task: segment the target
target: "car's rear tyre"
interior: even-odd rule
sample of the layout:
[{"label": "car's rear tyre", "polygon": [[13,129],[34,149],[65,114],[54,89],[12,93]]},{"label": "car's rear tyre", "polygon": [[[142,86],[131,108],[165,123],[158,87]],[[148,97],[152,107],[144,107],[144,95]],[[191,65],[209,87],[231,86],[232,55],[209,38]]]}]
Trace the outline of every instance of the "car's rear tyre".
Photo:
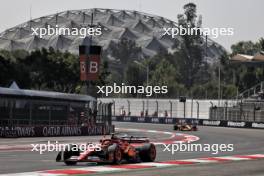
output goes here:
[{"label": "car's rear tyre", "polygon": [[155,160],[156,156],[156,149],[154,144],[150,143],[151,144],[146,144],[143,146],[142,147],[139,153],[139,154],[141,161],[146,162],[153,162]]},{"label": "car's rear tyre", "polygon": [[121,149],[118,147],[117,146],[114,152],[114,164],[121,164],[123,158]]},{"label": "car's rear tyre", "polygon": [[174,130],[179,130],[179,129],[178,125],[174,125],[174,129],[173,127]]},{"label": "car's rear tyre", "polygon": [[121,164],[122,160],[123,160],[123,156],[122,151],[117,144],[114,144],[108,147],[108,161],[113,164]]},{"label": "car's rear tyre", "polygon": [[63,153],[64,161],[64,163],[67,165],[76,165],[77,163],[77,161],[66,161],[69,159],[73,156],[78,156],[80,155],[80,151],[79,150],[77,151],[73,150],[73,147],[77,148],[76,147],[78,146],[74,145],[70,145],[68,149],[67,147]]},{"label": "car's rear tyre", "polygon": [[193,131],[197,131],[198,130],[197,127],[193,127],[192,130]]}]

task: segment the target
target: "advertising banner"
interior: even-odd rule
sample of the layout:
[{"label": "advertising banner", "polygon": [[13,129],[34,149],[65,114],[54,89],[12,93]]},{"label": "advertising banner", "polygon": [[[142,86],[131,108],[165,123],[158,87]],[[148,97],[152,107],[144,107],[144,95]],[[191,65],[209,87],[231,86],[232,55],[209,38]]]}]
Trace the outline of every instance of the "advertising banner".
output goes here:
[{"label": "advertising banner", "polygon": [[224,127],[246,128],[255,128],[264,129],[264,123],[250,122],[233,121],[219,120],[196,119],[186,118],[178,118],[158,117],[148,117],[130,116],[116,116],[112,117],[113,122],[114,121],[128,122],[147,123],[167,124],[172,124],[181,123],[185,121],[189,121],[196,124],[203,126],[207,126]]},{"label": "advertising banner", "polygon": [[114,132],[114,127],[113,125],[109,126],[103,125],[99,125],[95,126],[84,127],[74,126],[28,126],[4,127],[0,127],[0,137],[44,137],[63,136],[85,136],[98,135],[102,135],[109,134]]}]

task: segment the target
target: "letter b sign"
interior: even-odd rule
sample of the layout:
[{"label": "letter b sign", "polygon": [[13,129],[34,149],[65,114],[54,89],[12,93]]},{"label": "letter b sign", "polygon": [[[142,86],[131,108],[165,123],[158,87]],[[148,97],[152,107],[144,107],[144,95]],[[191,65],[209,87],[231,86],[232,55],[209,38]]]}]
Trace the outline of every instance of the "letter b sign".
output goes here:
[{"label": "letter b sign", "polygon": [[100,66],[100,55],[90,55],[88,61],[89,59],[88,72],[87,76],[88,80],[97,80],[98,78]]},{"label": "letter b sign", "polygon": [[97,73],[99,69],[98,68],[98,62],[90,61],[90,64],[89,69],[90,67],[89,73],[96,74]]},{"label": "letter b sign", "polygon": [[101,46],[97,46],[95,45],[89,46],[81,45],[79,46],[80,64],[80,78],[82,81],[93,80],[98,80],[100,67],[100,60],[101,50]]}]

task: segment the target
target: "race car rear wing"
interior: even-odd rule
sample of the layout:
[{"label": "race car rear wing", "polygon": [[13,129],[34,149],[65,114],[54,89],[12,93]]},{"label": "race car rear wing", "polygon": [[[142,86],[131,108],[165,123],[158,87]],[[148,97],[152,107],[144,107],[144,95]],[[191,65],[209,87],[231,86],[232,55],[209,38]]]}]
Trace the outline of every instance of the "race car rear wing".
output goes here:
[{"label": "race car rear wing", "polygon": [[128,137],[130,136],[123,136],[125,137],[121,137],[120,139],[130,142],[136,143],[140,143],[149,142],[149,138],[147,137],[132,136]]}]

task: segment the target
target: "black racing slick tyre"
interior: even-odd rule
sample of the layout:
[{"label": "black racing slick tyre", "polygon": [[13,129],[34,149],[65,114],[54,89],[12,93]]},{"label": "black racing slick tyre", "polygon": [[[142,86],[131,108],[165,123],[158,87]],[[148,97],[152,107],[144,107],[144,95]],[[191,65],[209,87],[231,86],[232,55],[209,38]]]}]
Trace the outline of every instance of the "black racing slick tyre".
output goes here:
[{"label": "black racing slick tyre", "polygon": [[121,164],[122,160],[123,160],[123,156],[122,151],[118,145],[116,144],[112,144],[114,145],[109,146],[108,151],[108,158],[109,162],[111,162],[113,164]]},{"label": "black racing slick tyre", "polygon": [[69,159],[73,156],[78,156],[80,155],[80,151],[73,150],[73,146],[76,150],[77,146],[75,145],[71,145],[67,148],[66,148],[64,152],[63,151],[64,163],[67,165],[76,165],[77,163],[77,161],[72,161],[74,160],[69,161],[68,159]]},{"label": "black racing slick tyre", "polygon": [[173,128],[174,130],[178,130],[179,129],[177,125],[174,125]]},{"label": "black racing slick tyre", "polygon": [[153,162],[155,160],[156,156],[156,149],[154,144],[150,143],[151,144],[146,144],[143,146],[142,147],[139,153],[139,158],[140,156],[141,161],[146,162]]},{"label": "black racing slick tyre", "polygon": [[121,164],[123,158],[121,149],[118,147],[115,149],[114,156],[114,164]]},{"label": "black racing slick tyre", "polygon": [[192,131],[198,131],[198,130],[197,126],[193,126],[192,129]]}]

